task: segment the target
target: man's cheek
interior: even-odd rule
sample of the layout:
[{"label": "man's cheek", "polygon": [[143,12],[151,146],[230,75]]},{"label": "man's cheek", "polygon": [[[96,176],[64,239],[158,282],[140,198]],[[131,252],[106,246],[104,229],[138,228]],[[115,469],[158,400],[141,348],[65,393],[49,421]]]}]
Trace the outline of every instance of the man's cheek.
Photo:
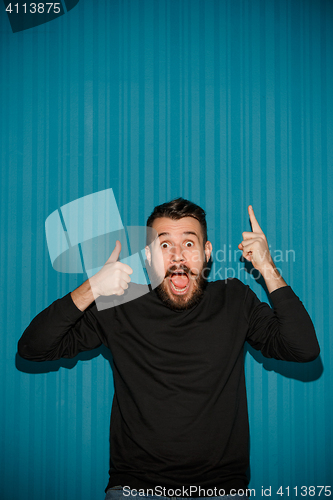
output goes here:
[{"label": "man's cheek", "polygon": [[198,278],[196,277],[199,276],[201,272],[202,268],[198,266],[192,266],[191,268],[191,272],[194,278]]},{"label": "man's cheek", "polygon": [[202,260],[202,252],[201,254],[200,250],[194,250],[192,253],[192,259],[191,257],[192,262],[200,262],[201,264]]}]

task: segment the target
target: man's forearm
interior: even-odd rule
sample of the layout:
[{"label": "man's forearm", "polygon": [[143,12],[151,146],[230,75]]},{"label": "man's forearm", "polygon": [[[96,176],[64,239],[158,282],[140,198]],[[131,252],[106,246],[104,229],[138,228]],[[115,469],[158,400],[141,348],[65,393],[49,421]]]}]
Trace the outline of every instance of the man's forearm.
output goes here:
[{"label": "man's forearm", "polygon": [[94,301],[96,297],[96,293],[93,291],[90,280],[88,279],[81,285],[73,291],[71,293],[71,297],[74,303],[79,310],[83,311]]},{"label": "man's forearm", "polygon": [[267,266],[262,270],[260,271],[265,281],[266,286],[269,293],[271,293],[275,290],[282,287],[287,286],[288,286],[275,266],[273,262],[271,265]]}]

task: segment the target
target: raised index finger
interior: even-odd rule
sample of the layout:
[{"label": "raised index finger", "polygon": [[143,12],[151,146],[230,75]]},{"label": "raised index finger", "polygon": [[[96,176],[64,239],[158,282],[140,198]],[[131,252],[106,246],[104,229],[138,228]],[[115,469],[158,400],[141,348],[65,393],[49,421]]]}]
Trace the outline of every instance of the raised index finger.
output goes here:
[{"label": "raised index finger", "polygon": [[253,232],[257,233],[261,233],[263,232],[255,216],[253,208],[250,204],[248,207],[248,211],[250,219],[252,230]]}]

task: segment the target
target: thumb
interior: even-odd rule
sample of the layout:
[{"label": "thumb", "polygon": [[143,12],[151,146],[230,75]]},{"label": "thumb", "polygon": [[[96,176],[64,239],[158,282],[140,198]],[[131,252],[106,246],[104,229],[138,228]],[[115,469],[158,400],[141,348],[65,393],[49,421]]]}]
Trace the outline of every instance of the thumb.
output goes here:
[{"label": "thumb", "polygon": [[118,260],[121,249],[121,244],[119,240],[117,240],[116,243],[115,247],[110,256],[108,260],[107,259],[107,263],[115,262]]}]

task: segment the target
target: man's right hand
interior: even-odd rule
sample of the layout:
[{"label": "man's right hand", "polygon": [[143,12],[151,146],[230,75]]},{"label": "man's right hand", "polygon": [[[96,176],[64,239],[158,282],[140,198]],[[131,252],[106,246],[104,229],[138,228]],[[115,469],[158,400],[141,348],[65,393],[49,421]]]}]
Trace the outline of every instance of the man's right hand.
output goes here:
[{"label": "man's right hand", "polygon": [[117,240],[116,245],[112,253],[100,271],[99,271],[93,276],[72,292],[71,291],[71,296],[74,303],[82,312],[99,296],[122,295],[128,287],[128,284],[131,280],[130,276],[133,272],[132,268],[126,264],[119,262],[118,260],[121,249],[121,243]]},{"label": "man's right hand", "polygon": [[118,260],[121,249],[121,244],[119,240],[116,240],[116,245],[108,260],[106,262],[100,271],[90,278],[90,285],[95,298],[99,296],[123,295],[128,286],[128,284],[131,280],[130,276],[133,272],[132,268],[128,265],[120,262]]}]

